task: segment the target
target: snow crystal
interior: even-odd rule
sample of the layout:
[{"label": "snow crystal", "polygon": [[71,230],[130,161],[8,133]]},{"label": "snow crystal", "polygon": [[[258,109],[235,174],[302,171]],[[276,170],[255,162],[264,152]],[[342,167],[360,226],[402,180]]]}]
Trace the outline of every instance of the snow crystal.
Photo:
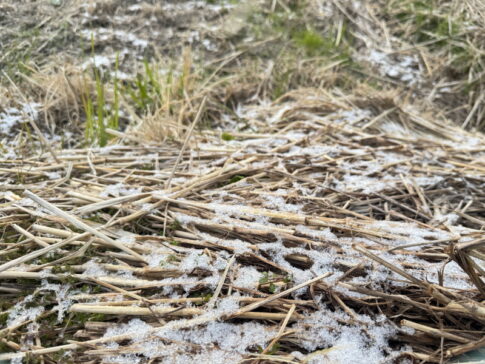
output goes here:
[{"label": "snow crystal", "polygon": [[[473,283],[471,282],[469,277],[456,262],[452,261],[445,265],[443,281],[443,286],[449,288],[467,290],[473,290],[475,287]],[[442,264],[440,263],[435,263],[428,266],[427,273],[426,277],[429,282],[437,284],[439,283],[438,276],[438,272],[440,271]]]},{"label": "snow crystal", "polygon": [[265,326],[255,322],[247,322],[240,324],[234,324],[223,322],[211,322],[205,327],[192,330],[177,330],[167,332],[163,332],[157,335],[163,338],[200,345],[207,348],[216,346],[225,351],[233,353],[246,354],[248,349],[257,345],[264,347],[267,342],[276,334],[276,330]]},{"label": "snow crystal", "polygon": [[212,243],[225,247],[232,248],[236,255],[242,255],[253,251],[250,248],[251,244],[247,242],[243,241],[239,239],[224,239],[218,238],[206,233],[200,233],[199,235],[204,239]]},{"label": "snow crystal", "polygon": [[[115,76],[118,80],[130,80],[134,78],[135,77],[133,74],[129,74],[119,70],[115,70],[115,71],[111,73],[111,75],[114,79]],[[121,111],[123,110],[119,110],[119,112]]]},{"label": "snow crystal", "polygon": [[273,116],[269,118],[268,123],[271,124],[278,123],[282,118],[285,113],[293,108],[293,106],[291,105],[286,105],[283,107],[278,109],[278,110]]},{"label": "snow crystal", "polygon": [[419,177],[414,177],[414,181],[420,186],[427,186],[434,185],[442,181],[443,181],[444,178],[441,176],[428,176],[430,177],[425,176],[421,176]]},{"label": "snow crystal", "polygon": [[167,253],[153,253],[148,255],[144,255],[143,257],[148,264],[149,267],[154,268],[160,267],[161,265],[165,260],[167,256]]},{"label": "snow crystal", "polygon": [[196,251],[190,251],[188,255],[182,260],[178,267],[179,270],[189,273],[193,271],[194,269],[199,268],[208,270],[212,270],[211,261],[210,257],[203,253],[201,253],[195,250]]},{"label": "snow crystal", "polygon": [[396,122],[390,121],[389,122],[383,123],[380,125],[380,129],[384,131],[387,134],[391,136],[400,137],[409,136],[409,130],[405,129],[405,127],[401,124]]},{"label": "snow crystal", "polygon": [[[185,319],[173,321],[169,324],[156,330],[140,319],[134,319],[125,324],[109,328],[103,338],[109,338],[120,335],[130,335],[133,352],[130,357],[123,355],[110,357],[108,362],[125,363],[129,360],[136,363],[141,356],[151,359],[157,358],[172,363],[191,363],[195,360],[204,363],[212,363],[219,364],[232,363],[237,358],[242,360],[242,355],[246,355],[257,346],[264,347],[277,333],[276,328],[269,328],[257,322],[248,322],[237,324],[215,321],[218,317],[235,312],[239,309],[239,294],[219,300],[217,308],[204,314],[211,321],[205,325],[191,325],[187,328],[184,323],[189,321]],[[186,351],[187,342],[202,347],[195,352]],[[105,348],[115,350],[120,346],[115,343],[107,343]],[[167,340],[174,342],[167,344]],[[201,317],[203,322],[205,317]]]},{"label": "snow crystal", "polygon": [[[342,123],[342,122],[351,124],[355,124],[362,120],[369,118],[373,114],[369,110],[354,108],[356,109],[344,110],[340,110],[328,116],[329,118],[333,118],[332,121],[334,123]],[[322,120],[325,121],[325,119]]]},{"label": "snow crystal", "polygon": [[331,145],[333,146],[312,145],[307,147],[293,146],[289,149],[286,155],[291,156],[295,156],[299,157],[305,155],[312,156],[320,158],[326,155],[333,157],[339,154],[342,149],[338,146]]},{"label": "snow crystal", "polygon": [[211,51],[216,51],[218,49],[216,44],[215,44],[208,39],[203,39],[202,41],[202,45],[204,46],[206,50]]},{"label": "snow crystal", "polygon": [[213,313],[220,317],[220,316],[232,314],[238,311],[239,309],[239,296],[237,293],[232,296],[225,297],[219,300],[216,308]]},{"label": "snow crystal", "polygon": [[388,189],[394,188],[398,178],[394,178],[387,176],[378,179],[361,175],[353,175],[348,173],[343,175],[343,180],[338,181],[334,181],[333,185],[336,190],[344,192],[355,192],[359,191],[365,194],[369,194],[379,192]]},{"label": "snow crystal", "polygon": [[123,354],[115,356],[110,356],[104,359],[103,359],[102,363],[117,364],[137,364],[141,363],[142,359],[142,358],[134,354]]},{"label": "snow crystal", "polygon": [[421,228],[413,223],[402,222],[388,221],[375,221],[368,225],[368,228],[375,229],[396,235],[396,234],[405,236],[410,238],[407,242],[408,243],[412,242],[415,243],[425,242],[430,240],[434,240],[449,239],[453,237],[450,234],[440,230],[433,230]]},{"label": "snow crystal", "polygon": [[90,40],[92,36],[98,41],[105,41],[109,40],[114,37],[116,39],[122,42],[129,43],[133,46],[139,48],[144,48],[148,46],[148,41],[139,38],[133,34],[122,30],[113,30],[105,28],[100,28],[93,30],[85,29],[81,31],[81,35]]},{"label": "snow crystal", "polygon": [[136,239],[135,235],[130,233],[125,232],[120,236],[121,237],[117,240],[124,245],[132,246],[136,241]]},{"label": "snow crystal", "polygon": [[439,213],[438,213],[433,217],[437,220],[446,225],[455,225],[458,221],[460,218],[460,216],[455,213],[450,213],[443,215]]}]

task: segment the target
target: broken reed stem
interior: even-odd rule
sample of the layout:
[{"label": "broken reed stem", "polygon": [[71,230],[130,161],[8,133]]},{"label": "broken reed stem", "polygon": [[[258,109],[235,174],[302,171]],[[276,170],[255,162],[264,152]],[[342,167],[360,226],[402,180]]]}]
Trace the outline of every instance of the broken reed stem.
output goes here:
[{"label": "broken reed stem", "polygon": [[[1,265],[0,266],[0,275],[5,274],[7,270],[11,268],[27,262],[60,248],[71,243],[76,240],[81,239],[89,235],[89,233],[84,233],[82,234],[77,234],[72,237],[54,244],[48,246],[44,248],[32,252],[10,261]],[[24,272],[18,271],[14,271],[13,275],[17,274],[21,274]]]},{"label": "broken reed stem", "polygon": [[41,206],[47,209],[57,216],[61,217],[68,221],[76,227],[96,236],[107,243],[131,255],[139,261],[145,262],[145,259],[140,255],[131,249],[125,246],[121,243],[110,238],[96,229],[92,228],[81,221],[39,197],[30,191],[26,190],[24,193],[27,197],[31,199],[37,203]]},{"label": "broken reed stem", "polygon": [[[184,317],[201,315],[207,312],[205,309],[189,308],[181,308],[159,307],[153,306],[149,308],[142,307],[108,306],[85,304],[73,304],[70,309],[71,312],[113,315],[144,316],[151,316],[153,311],[161,317],[166,316]],[[261,312],[245,312],[236,314],[239,317],[245,319],[270,320],[276,320],[278,321],[286,319],[287,314],[282,313]],[[296,319],[296,315],[293,319],[292,320]]]},{"label": "broken reed stem", "polygon": [[269,352],[283,335],[286,328],[286,327],[291,319],[296,308],[296,304],[292,304],[284,320],[281,325],[279,330],[278,333],[268,345],[262,352],[263,355]]},{"label": "broken reed stem", "polygon": [[232,255],[228,262],[215,290],[213,295],[207,304],[207,309],[212,309],[214,306],[220,294],[224,284],[225,280],[230,269],[235,260],[235,255]]},{"label": "broken reed stem", "polygon": [[471,340],[449,333],[442,330],[430,327],[407,320],[402,320],[401,325],[420,331],[424,332],[433,336],[441,338],[441,337],[461,343],[469,343]]},{"label": "broken reed stem", "polygon": [[235,313],[229,315],[225,318],[228,319],[238,317],[244,314],[262,306],[277,299],[284,297],[295,291],[312,284],[321,280],[331,275],[331,273],[326,273],[319,276],[308,281],[295,286],[284,291],[270,296],[260,301],[246,306],[241,309]]}]

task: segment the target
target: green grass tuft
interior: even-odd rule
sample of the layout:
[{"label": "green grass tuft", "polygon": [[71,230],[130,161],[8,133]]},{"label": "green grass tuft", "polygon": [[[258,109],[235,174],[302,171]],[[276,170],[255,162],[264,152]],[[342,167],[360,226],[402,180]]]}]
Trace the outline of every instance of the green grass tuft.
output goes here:
[{"label": "green grass tuft", "polygon": [[315,55],[323,51],[323,49],[329,46],[328,42],[319,34],[312,30],[304,30],[297,32],[294,36],[294,41],[300,46],[304,48],[309,55]]},{"label": "green grass tuft", "polygon": [[234,136],[229,133],[225,132],[224,131],[221,135],[221,139],[225,141],[230,141],[235,139]]}]

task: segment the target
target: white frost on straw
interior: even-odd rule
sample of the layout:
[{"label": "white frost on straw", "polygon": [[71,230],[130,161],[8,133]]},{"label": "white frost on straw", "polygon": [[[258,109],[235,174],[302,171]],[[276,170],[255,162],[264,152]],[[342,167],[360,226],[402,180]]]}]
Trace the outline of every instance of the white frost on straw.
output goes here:
[{"label": "white frost on straw", "polygon": [[337,236],[333,233],[331,232],[329,228],[326,228],[322,230],[313,229],[308,227],[304,225],[298,225],[296,226],[295,227],[295,232],[302,235],[317,239],[329,241],[333,241],[337,240]]},{"label": "white frost on straw", "polygon": [[122,183],[118,183],[116,184],[107,186],[104,189],[100,194],[101,197],[106,197],[110,196],[117,197],[124,196],[128,196],[141,193],[142,189],[140,188],[131,188],[127,187]]},{"label": "white frost on straw", "polygon": [[451,239],[452,235],[441,230],[437,230],[425,229],[417,226],[417,224],[405,222],[387,221],[381,220],[383,221],[377,221],[370,223],[367,227],[372,229],[376,229],[383,232],[392,234],[396,235],[400,235],[408,238],[407,244],[408,243],[412,242],[417,243],[424,242],[432,240]]},{"label": "white frost on straw", "polygon": [[132,340],[142,340],[148,336],[150,330],[152,330],[152,326],[137,318],[135,318],[125,324],[120,325],[115,327],[109,327],[103,337],[104,338],[109,338],[121,335],[129,335]]},{"label": "white frost on straw", "polygon": [[[302,213],[302,205],[290,204],[286,203],[285,199],[281,196],[269,195],[270,194],[262,196],[264,199],[263,206],[270,209],[283,212],[284,211],[294,213]],[[277,193],[282,191],[276,191]]]}]

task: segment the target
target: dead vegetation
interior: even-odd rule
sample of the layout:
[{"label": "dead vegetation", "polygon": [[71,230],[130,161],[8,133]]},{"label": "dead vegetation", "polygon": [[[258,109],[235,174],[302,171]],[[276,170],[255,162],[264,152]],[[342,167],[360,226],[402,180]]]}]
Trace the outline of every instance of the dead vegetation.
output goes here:
[{"label": "dead vegetation", "polygon": [[[30,8],[25,4],[0,4],[8,14],[46,18],[36,26],[35,43],[29,34],[6,32],[14,17],[0,17],[0,41],[11,49],[0,58],[3,73],[0,113],[2,141],[0,159],[0,360],[48,363],[206,363],[345,363],[364,356],[369,363],[443,363],[484,346],[485,295],[483,238],[485,201],[483,118],[483,10],[479,1],[275,1],[239,4],[212,2],[148,2],[120,5],[112,0],[86,4],[53,1]],[[57,16],[44,15],[57,8]]]},{"label": "dead vegetation", "polygon": [[[57,151],[57,164],[47,153],[35,159],[2,161],[3,262],[0,274],[5,321],[1,339],[5,349],[14,353],[0,355],[1,359],[25,356],[24,346],[29,346],[29,357],[50,362],[118,362],[125,360],[173,362],[199,358],[227,363],[229,359],[262,362],[340,362],[360,344],[362,353],[373,348],[373,362],[405,359],[437,363],[482,346],[483,316],[483,173],[483,140],[475,140],[457,127],[438,128],[434,122],[407,116],[407,128],[427,131],[419,134],[389,126],[352,105],[348,100],[302,91],[289,94],[270,106],[253,107],[242,111],[241,117],[258,125],[259,133],[207,133],[191,136],[185,146],[112,146],[100,149]],[[237,336],[241,341],[227,345],[210,330]],[[251,340],[244,336],[244,330],[265,332]],[[263,120],[272,120],[265,130],[259,126]],[[200,347],[195,336],[208,337]]]}]

